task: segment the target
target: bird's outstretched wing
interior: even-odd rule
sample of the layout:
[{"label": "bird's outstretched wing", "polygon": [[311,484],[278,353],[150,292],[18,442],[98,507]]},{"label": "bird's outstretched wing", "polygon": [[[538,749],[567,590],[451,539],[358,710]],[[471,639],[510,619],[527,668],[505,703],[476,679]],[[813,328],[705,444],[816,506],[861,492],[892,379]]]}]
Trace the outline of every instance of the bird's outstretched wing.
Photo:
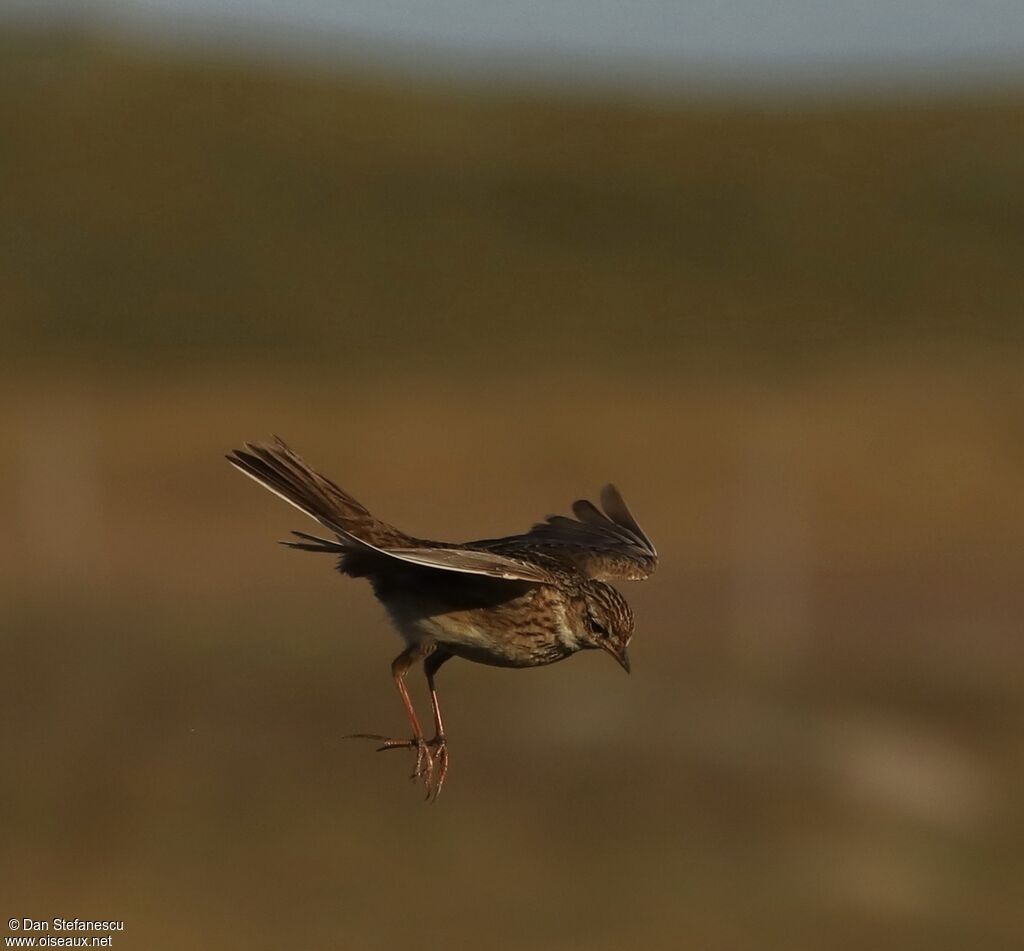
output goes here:
[{"label": "bird's outstretched wing", "polygon": [[442,570],[522,582],[547,583],[552,580],[550,573],[542,566],[510,554],[475,550],[412,538],[373,517],[361,504],[309,466],[281,440],[277,439],[273,444],[255,445],[247,443],[245,449],[234,451],[226,457],[232,465],[248,476],[323,525],[335,534],[337,540],[321,538],[300,532],[294,533],[303,541],[283,543],[297,549],[338,554],[368,553],[380,559]]},{"label": "bird's outstretched wing", "polygon": [[616,488],[609,483],[601,492],[601,510],[588,500],[577,500],[572,507],[575,518],[555,515],[536,525],[528,532],[520,535],[474,543],[472,547],[479,547],[509,555],[539,552],[571,563],[589,577],[600,580],[641,580],[651,576],[657,564],[658,556],[654,545],[635,519]]}]

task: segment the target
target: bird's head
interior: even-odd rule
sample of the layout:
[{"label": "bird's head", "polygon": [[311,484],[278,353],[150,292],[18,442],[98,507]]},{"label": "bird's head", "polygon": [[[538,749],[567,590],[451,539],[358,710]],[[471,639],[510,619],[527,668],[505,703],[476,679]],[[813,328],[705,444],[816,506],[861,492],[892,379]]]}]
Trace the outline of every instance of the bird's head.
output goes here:
[{"label": "bird's head", "polygon": [[601,649],[609,653],[629,674],[630,666],[627,648],[634,632],[634,619],[628,604],[615,588],[600,581],[591,581],[585,586],[581,615],[580,629],[576,635],[582,649]]}]

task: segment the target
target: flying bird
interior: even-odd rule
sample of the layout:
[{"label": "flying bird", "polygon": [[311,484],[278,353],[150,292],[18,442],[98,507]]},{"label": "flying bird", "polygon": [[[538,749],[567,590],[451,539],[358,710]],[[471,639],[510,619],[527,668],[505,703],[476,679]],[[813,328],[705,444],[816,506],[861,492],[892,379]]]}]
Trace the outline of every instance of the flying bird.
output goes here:
[{"label": "flying bird", "polygon": [[[278,437],[271,444],[248,444],[226,456],[230,464],[322,525],[332,538],[295,531],[296,540],[281,543],[293,549],[336,555],[341,574],[367,579],[407,645],[390,666],[413,735],[406,739],[374,734],[351,735],[381,742],[377,750],[408,749],[416,752],[412,778],[423,782],[428,800],[437,798],[448,774],[449,754],[435,682],[438,669],[453,657],[501,667],[531,667],[552,664],[581,650],[600,649],[611,655],[629,673],[628,648],[635,625],[628,603],[608,581],[645,579],[656,569],[657,551],[612,484],[601,490],[601,509],[585,499],[572,504],[573,517],[554,515],[522,534],[455,544],[415,538],[382,521],[332,481],[315,471]],[[434,737],[426,739],[404,681],[411,667],[422,660],[432,704]]]}]

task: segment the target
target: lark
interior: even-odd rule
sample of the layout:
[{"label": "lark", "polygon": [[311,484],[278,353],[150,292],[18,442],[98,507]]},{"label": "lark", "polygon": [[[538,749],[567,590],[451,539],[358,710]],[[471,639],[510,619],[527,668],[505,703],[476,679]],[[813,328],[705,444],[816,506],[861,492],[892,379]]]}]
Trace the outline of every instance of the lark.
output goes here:
[{"label": "lark", "polygon": [[[346,576],[367,579],[407,645],[390,666],[411,730],[409,739],[375,734],[352,734],[379,742],[378,750],[408,749],[416,753],[412,779],[423,783],[427,799],[437,799],[449,771],[449,752],[435,682],[439,668],[453,657],[500,667],[521,668],[552,664],[583,650],[599,649],[611,655],[627,673],[631,670],[627,650],[635,628],[629,604],[608,581],[645,579],[656,569],[658,552],[612,484],[601,490],[601,509],[585,499],[572,504],[573,517],[554,515],[522,534],[456,544],[413,537],[378,519],[352,496],[308,465],[278,437],[268,444],[248,444],[225,457],[234,467],[321,524],[333,537],[293,532],[297,540],[281,542],[291,548],[338,556],[337,569]],[[427,740],[404,682],[412,666],[422,660],[432,706],[434,737]]]}]

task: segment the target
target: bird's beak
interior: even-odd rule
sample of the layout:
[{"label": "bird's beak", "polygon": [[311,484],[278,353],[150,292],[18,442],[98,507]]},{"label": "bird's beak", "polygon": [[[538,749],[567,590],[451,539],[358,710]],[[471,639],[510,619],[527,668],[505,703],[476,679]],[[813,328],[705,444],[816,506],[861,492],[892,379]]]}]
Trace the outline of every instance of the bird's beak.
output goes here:
[{"label": "bird's beak", "polygon": [[625,646],[617,647],[608,641],[603,641],[600,646],[615,659],[628,675],[631,670],[631,666],[627,651]]}]

